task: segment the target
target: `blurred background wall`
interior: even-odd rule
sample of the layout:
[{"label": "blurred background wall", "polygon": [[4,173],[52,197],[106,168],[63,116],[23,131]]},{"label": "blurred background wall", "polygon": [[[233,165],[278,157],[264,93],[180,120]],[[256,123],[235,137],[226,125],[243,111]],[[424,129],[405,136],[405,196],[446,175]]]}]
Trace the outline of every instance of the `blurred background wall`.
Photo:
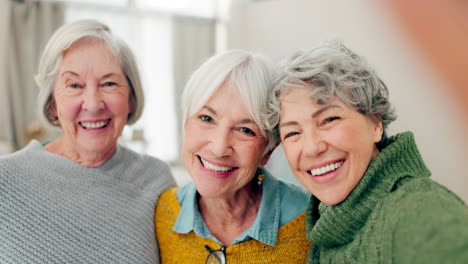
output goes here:
[{"label": "blurred background wall", "polygon": [[[120,142],[139,151],[151,154],[170,162],[179,184],[183,184],[190,180],[179,160],[180,136],[180,125],[178,118],[180,92],[190,73],[206,58],[218,51],[229,49],[245,49],[264,53],[277,61],[300,49],[307,49],[323,41],[334,39],[340,39],[353,50],[366,57],[389,87],[391,100],[397,109],[398,120],[389,126],[389,134],[410,130],[415,133],[417,143],[428,167],[432,170],[434,179],[459,194],[464,200],[468,202],[468,180],[465,175],[468,168],[466,131],[467,116],[461,100],[454,100],[454,93],[449,92],[450,83],[437,66],[433,64],[415,43],[405,27],[405,23],[385,1],[361,0],[344,1],[334,0],[323,1],[313,0],[265,0],[261,1],[235,0],[182,0],[178,1],[120,0],[93,1],[89,0],[53,1],[23,1],[1,0],[0,11],[10,15],[13,5],[39,5],[45,3],[63,4],[63,21],[68,22],[84,18],[94,18],[104,22],[129,43],[137,56],[143,77],[147,103],[142,120],[133,126],[126,128]],[[13,122],[17,107],[26,108],[10,102],[10,107],[0,108],[0,151],[7,152],[23,146],[7,134],[17,134],[33,122],[33,117],[19,125]],[[0,15],[0,57],[3,64],[0,68],[0,77],[10,75],[5,70],[14,58],[7,57],[9,44],[5,44],[12,34],[26,34],[11,25],[12,17]],[[280,145],[267,166],[278,177],[294,182]],[[11,90],[7,83],[0,85],[0,100],[11,102]],[[21,78],[32,82],[18,85],[29,87],[24,97],[35,98],[31,73]],[[33,42],[28,44],[41,51],[43,42]],[[48,138],[52,140],[56,132],[48,131]]]},{"label": "blurred background wall", "polygon": [[[405,30],[395,16],[382,1],[364,0],[342,1],[277,0],[233,4],[231,11],[231,22],[228,27],[227,40],[228,48],[239,48],[260,51],[278,60],[299,49],[307,49],[322,41],[336,38],[340,39],[353,50],[365,56],[390,89],[390,99],[397,109],[398,119],[389,126],[389,134],[410,130],[415,133],[416,140],[426,164],[432,171],[434,179],[453,190],[468,201],[467,155],[464,123],[467,119],[462,107],[450,96],[449,85],[442,77],[437,68],[433,67],[408,37]],[[288,173],[287,164],[275,160],[285,160],[279,147],[268,165],[283,174]]]}]

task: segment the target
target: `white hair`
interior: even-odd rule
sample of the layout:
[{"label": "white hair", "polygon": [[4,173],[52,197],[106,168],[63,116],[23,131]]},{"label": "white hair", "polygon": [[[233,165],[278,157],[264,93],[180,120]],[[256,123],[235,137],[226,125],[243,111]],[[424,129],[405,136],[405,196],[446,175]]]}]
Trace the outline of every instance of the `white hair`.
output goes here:
[{"label": "white hair", "polygon": [[186,85],[182,94],[182,120],[184,128],[186,123],[189,118],[199,112],[211,97],[223,83],[227,82],[232,87],[238,90],[245,107],[255,123],[260,128],[262,136],[264,136],[268,143],[265,153],[273,149],[276,145],[278,141],[278,136],[276,130],[271,131],[272,124],[271,113],[268,106],[270,93],[272,88],[273,67],[270,61],[266,58],[260,55],[240,50],[232,50],[214,56],[210,58],[199,67],[191,76]]},{"label": "white hair", "polygon": [[108,26],[97,21],[93,20],[82,20],[61,26],[50,38],[44,50],[39,63],[38,72],[34,78],[40,90],[38,97],[39,114],[42,120],[54,126],[60,126],[59,120],[51,112],[51,108],[54,102],[53,91],[54,86],[63,58],[63,53],[77,41],[85,39],[103,41],[106,45],[111,53],[115,55],[119,60],[123,71],[129,84],[130,93],[129,93],[131,109],[127,119],[127,124],[133,124],[139,119],[142,113],[144,104],[144,97],[138,68],[133,53],[125,42],[112,33]]}]

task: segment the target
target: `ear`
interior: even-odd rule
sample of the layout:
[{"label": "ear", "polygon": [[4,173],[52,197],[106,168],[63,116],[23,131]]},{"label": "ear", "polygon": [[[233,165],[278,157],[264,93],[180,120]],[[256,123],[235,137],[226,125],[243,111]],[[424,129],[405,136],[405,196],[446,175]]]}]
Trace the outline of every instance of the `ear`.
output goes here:
[{"label": "ear", "polygon": [[56,105],[56,101],[54,100],[52,100],[52,102],[50,106],[50,112],[52,116],[57,117],[58,117],[57,109]]},{"label": "ear", "polygon": [[136,104],[136,98],[130,94],[129,93],[128,107],[129,111],[128,115],[129,115],[137,109],[134,109],[134,108]]},{"label": "ear", "polygon": [[265,166],[267,163],[272,153],[280,143],[280,141],[278,141],[274,147],[263,156],[261,162],[260,161],[260,166]]},{"label": "ear", "polygon": [[383,126],[382,121],[377,117],[375,116],[371,118],[373,125],[373,135],[374,143],[377,143],[381,141],[383,134]]}]

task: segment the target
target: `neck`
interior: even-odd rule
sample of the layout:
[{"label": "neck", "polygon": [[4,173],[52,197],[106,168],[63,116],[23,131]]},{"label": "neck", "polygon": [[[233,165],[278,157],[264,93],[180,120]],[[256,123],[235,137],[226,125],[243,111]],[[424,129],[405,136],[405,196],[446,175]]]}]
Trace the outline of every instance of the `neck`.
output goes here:
[{"label": "neck", "polygon": [[64,157],[82,165],[88,167],[98,167],[103,164],[111,158],[114,153],[116,149],[116,145],[111,149],[101,152],[91,151],[87,151],[83,149],[78,148],[74,148],[72,143],[68,143],[62,138],[60,138],[55,141],[45,145],[45,149],[50,152]]},{"label": "neck", "polygon": [[230,245],[234,240],[238,236],[250,227],[255,221],[260,205],[262,194],[262,190],[255,182],[249,184],[229,197],[209,197],[209,198],[200,196],[198,202],[201,214],[205,223],[212,234],[221,242],[226,246]]}]

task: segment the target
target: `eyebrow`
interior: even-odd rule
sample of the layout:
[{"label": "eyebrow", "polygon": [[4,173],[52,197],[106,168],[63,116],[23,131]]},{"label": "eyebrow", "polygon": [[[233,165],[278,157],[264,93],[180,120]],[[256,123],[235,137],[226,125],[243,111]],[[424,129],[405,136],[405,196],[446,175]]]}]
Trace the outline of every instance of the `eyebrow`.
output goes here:
[{"label": "eyebrow", "polygon": [[72,71],[65,71],[61,74],[62,78],[65,74],[69,74],[79,77],[79,74],[76,73]]},{"label": "eyebrow", "polygon": [[103,79],[116,75],[118,75],[112,72],[107,74],[106,74],[101,77],[101,79]]},{"label": "eyebrow", "polygon": [[328,105],[322,108],[321,108],[312,114],[312,118],[314,118],[326,111],[327,111],[332,108],[341,108],[340,106],[336,105],[335,105],[331,104],[333,105]]},{"label": "eyebrow", "polygon": [[217,115],[217,113],[214,109],[210,107],[205,105],[206,106],[201,107],[207,110],[213,114],[213,115]]},{"label": "eyebrow", "polygon": [[[327,105],[314,112],[311,116],[312,118],[316,118],[317,116],[330,109],[335,108],[341,108],[340,106],[336,105]],[[287,121],[289,122],[281,123],[279,127],[282,128],[282,127],[291,126],[297,125],[299,123],[296,121]]]},{"label": "eyebrow", "polygon": [[[61,74],[62,78],[65,74],[69,74],[79,77],[81,76],[77,73],[72,71],[65,71]],[[112,72],[110,73],[108,73],[102,76],[100,79],[104,79],[118,74]]]},{"label": "eyebrow", "polygon": [[257,125],[256,124],[253,120],[249,119],[243,119],[238,123],[241,124],[253,124]]},{"label": "eyebrow", "polygon": [[290,122],[281,123],[279,127],[281,128],[284,127],[289,126],[293,126],[298,124],[298,122],[294,121],[288,121]]}]

